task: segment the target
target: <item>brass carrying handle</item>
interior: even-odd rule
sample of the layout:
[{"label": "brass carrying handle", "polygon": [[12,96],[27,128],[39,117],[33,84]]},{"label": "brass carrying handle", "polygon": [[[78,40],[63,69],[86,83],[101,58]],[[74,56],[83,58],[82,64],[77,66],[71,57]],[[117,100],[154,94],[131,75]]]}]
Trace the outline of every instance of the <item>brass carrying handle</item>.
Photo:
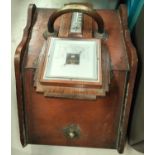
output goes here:
[{"label": "brass carrying handle", "polygon": [[50,17],[48,23],[48,31],[51,33],[55,32],[54,31],[54,23],[57,18],[62,15],[67,13],[76,12],[81,12],[85,14],[86,14],[94,19],[98,25],[98,33],[102,34],[103,32],[104,34],[104,23],[101,16],[94,10],[92,8],[85,5],[76,3],[71,3],[73,4],[68,4],[66,5],[62,8],[54,12]]}]

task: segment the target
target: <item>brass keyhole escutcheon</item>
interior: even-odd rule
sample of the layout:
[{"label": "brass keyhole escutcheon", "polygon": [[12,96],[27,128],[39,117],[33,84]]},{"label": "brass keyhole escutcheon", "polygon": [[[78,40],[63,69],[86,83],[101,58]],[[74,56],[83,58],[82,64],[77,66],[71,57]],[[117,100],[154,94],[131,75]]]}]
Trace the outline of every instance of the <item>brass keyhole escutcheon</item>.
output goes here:
[{"label": "brass keyhole escutcheon", "polygon": [[80,127],[78,125],[74,124],[71,124],[67,126],[63,129],[64,135],[65,137],[69,139],[75,139],[80,137]]}]

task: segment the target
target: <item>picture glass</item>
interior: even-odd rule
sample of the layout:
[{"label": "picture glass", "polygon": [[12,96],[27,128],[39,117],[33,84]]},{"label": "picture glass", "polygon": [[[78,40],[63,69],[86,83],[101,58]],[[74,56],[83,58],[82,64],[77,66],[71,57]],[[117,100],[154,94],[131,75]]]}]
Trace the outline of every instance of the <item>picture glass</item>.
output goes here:
[{"label": "picture glass", "polygon": [[92,81],[98,81],[99,73],[99,61],[98,57],[99,57],[98,51],[99,45],[98,47],[98,42],[95,40],[74,40],[55,38],[51,38],[48,53],[47,60],[45,66],[45,70],[44,74],[43,79],[48,80],[53,80],[51,79],[58,80],[73,80]]}]

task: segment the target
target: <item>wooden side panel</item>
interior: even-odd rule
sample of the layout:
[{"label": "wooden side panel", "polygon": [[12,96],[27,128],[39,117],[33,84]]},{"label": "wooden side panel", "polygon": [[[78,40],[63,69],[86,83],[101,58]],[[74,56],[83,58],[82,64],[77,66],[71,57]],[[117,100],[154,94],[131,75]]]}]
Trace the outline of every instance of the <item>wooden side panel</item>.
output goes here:
[{"label": "wooden side panel", "polygon": [[26,52],[26,47],[28,43],[30,33],[33,25],[33,21],[35,20],[35,16],[36,6],[31,4],[30,4],[28,8],[28,11],[27,24],[24,30],[22,41],[21,41],[16,50],[14,60],[15,69],[16,85],[17,96],[18,110],[18,115],[20,131],[20,139],[23,146],[25,146],[27,144],[26,129],[25,118],[24,103],[23,86],[22,68],[24,59],[24,56]]},{"label": "wooden side panel", "polygon": [[126,90],[126,94],[124,100],[124,102],[122,106],[122,110],[120,122],[120,130],[118,142],[117,147],[118,151],[121,153],[123,152],[125,143],[127,130],[128,124],[128,122],[130,111],[132,100],[133,93],[135,80],[137,71],[137,67],[138,61],[136,50],[132,43],[130,36],[130,33],[128,29],[127,18],[127,9],[125,5],[121,5],[119,9],[119,12],[121,20],[122,28],[123,32],[123,36],[124,38],[127,51],[128,59],[129,60],[130,70],[127,83]]}]

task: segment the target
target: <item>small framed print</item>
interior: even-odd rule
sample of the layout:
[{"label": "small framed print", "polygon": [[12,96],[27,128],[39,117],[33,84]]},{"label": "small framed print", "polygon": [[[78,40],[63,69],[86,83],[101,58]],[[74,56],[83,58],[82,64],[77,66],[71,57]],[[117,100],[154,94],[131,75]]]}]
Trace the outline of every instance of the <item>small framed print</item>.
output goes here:
[{"label": "small framed print", "polygon": [[71,53],[67,53],[66,56],[66,64],[70,64],[79,65],[80,63],[80,54]]},{"label": "small framed print", "polygon": [[79,39],[57,38],[49,38],[48,43],[45,59],[42,70],[41,78],[40,82],[46,84],[58,85],[61,84],[69,86],[77,85],[90,86],[98,86],[98,87],[102,86],[102,76],[101,55],[101,44],[100,40],[96,39]]}]

